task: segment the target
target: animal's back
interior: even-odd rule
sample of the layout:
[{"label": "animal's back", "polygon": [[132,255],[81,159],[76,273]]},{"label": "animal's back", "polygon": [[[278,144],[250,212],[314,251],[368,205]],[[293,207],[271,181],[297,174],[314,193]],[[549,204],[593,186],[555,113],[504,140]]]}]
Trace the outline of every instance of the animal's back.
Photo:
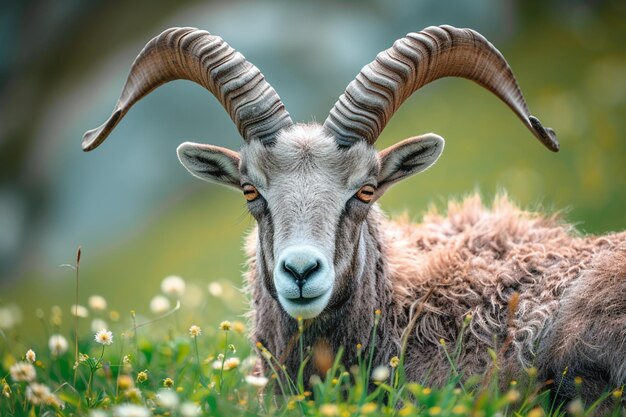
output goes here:
[{"label": "animal's back", "polygon": [[[600,237],[581,235],[557,215],[548,216],[519,209],[505,196],[497,197],[491,208],[487,208],[476,194],[459,203],[450,202],[446,216],[431,211],[420,224],[412,224],[405,219],[385,222],[383,226],[389,270],[395,298],[408,309],[432,290],[429,300],[421,306],[421,317],[417,322],[409,354],[415,358],[409,364],[408,374],[418,378],[430,374],[429,378],[445,379],[447,375],[438,368],[450,366],[442,351],[441,338],[453,351],[464,319],[468,313],[473,317],[465,333],[459,366],[466,374],[481,373],[489,364],[488,347],[501,354],[503,363],[510,372],[517,373],[521,366],[533,366],[537,360],[540,343],[559,322],[562,306],[573,304],[565,299],[568,288],[596,286],[622,291],[620,305],[616,311],[624,324],[626,316],[626,233],[608,235]],[[621,270],[621,276],[611,278],[611,274],[595,272],[608,266],[614,274]],[[611,266],[606,257],[615,257],[620,266]],[[513,293],[520,294],[514,305],[509,306]],[[570,306],[571,314],[578,313],[575,307]],[[513,315],[508,314],[509,308],[515,309]],[[432,362],[423,358],[440,358]]]}]

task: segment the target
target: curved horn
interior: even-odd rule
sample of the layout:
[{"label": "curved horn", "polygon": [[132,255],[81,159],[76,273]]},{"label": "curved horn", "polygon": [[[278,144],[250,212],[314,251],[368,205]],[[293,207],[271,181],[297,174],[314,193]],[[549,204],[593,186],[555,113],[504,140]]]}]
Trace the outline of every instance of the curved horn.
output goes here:
[{"label": "curved horn", "polygon": [[437,79],[448,76],[463,77],[476,82],[496,95],[512,109],[532,133],[549,149],[556,152],[560,148],[553,129],[544,128],[537,118],[531,116],[510,67],[500,52],[480,34],[470,29],[459,29],[448,25],[437,27],[429,27],[418,33],[411,33],[395,42],[392,47],[378,54],[375,60],[363,68],[336,102],[324,124],[325,128],[333,134],[340,145],[347,146],[357,140],[366,140],[370,145],[374,143],[394,113],[411,94],[421,87]]},{"label": "curved horn", "polygon": [[198,83],[210,91],[220,102],[235,123],[239,132],[246,141],[258,139],[264,142],[272,141],[276,133],[283,128],[292,125],[292,120],[276,92],[267,82],[259,70],[219,37],[194,28],[170,28],[151,40],[135,59],[119,99],[111,116],[103,125],[84,134],[82,145],[84,151],[91,151],[101,144],[134,103],[162,84],[179,79],[185,79]]}]

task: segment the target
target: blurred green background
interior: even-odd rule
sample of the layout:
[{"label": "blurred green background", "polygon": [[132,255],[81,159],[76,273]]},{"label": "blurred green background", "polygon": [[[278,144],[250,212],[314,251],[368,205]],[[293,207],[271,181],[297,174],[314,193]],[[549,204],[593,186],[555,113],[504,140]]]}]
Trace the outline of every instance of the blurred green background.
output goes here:
[{"label": "blurred green background", "polygon": [[131,309],[148,315],[148,304],[165,275],[179,274],[205,295],[209,282],[222,281],[230,297],[217,305],[207,298],[205,312],[217,320],[245,312],[245,300],[235,289],[242,287],[243,234],[254,225],[239,194],[194,179],[179,165],[174,150],[181,141],[194,140],[237,149],[241,143],[235,128],[215,99],[198,85],[179,80],[158,89],[134,107],[104,145],[88,155],[79,149],[83,132],[102,123],[110,114],[134,58],[148,40],[170,26],[196,26],[221,36],[262,70],[296,121],[323,121],[334,102],[361,68],[396,39],[430,25],[446,24],[477,29],[501,50],[513,68],[533,114],[557,131],[562,151],[554,155],[541,146],[504,104],[475,84],[459,79],[443,79],[418,91],[396,114],[376,145],[381,149],[409,136],[432,131],[448,139],[445,153],[434,168],[391,189],[379,203],[391,216],[408,210],[417,222],[430,203],[444,208],[446,200],[478,190],[488,199],[503,188],[522,206],[566,210],[566,218],[587,234],[626,229],[626,45],[626,1],[477,0],[277,1],[61,1],[4,1],[0,8],[0,306],[19,305],[26,323],[33,322],[36,307],[48,312],[52,305],[68,306],[73,302],[74,272],[60,265],[74,262],[76,247],[82,245],[80,303],[96,292],[108,298],[110,306],[125,314]]}]

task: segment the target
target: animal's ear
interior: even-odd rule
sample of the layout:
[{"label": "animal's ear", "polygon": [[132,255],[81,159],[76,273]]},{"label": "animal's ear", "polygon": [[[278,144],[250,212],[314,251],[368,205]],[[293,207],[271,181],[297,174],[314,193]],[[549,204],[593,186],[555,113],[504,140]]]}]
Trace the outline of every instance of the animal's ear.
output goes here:
[{"label": "animal's ear", "polygon": [[383,190],[401,179],[425,170],[434,164],[442,153],[444,146],[444,141],[442,137],[432,133],[428,133],[420,136],[409,138],[398,143],[379,152],[379,156],[381,164],[381,168],[378,180],[378,186],[379,190]]},{"label": "animal's ear", "polygon": [[228,149],[216,146],[189,142],[185,142],[177,148],[178,157],[183,166],[194,176],[203,180],[214,182],[231,186],[240,190],[240,173],[239,168],[240,158],[239,153]]}]

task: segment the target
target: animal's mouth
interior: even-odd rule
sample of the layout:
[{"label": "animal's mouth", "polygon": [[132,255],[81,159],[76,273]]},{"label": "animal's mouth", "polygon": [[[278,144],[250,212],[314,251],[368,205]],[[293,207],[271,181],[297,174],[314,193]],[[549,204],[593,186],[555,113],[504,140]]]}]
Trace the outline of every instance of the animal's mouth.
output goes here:
[{"label": "animal's mouth", "polygon": [[301,296],[297,298],[287,298],[288,302],[290,302],[297,305],[306,305],[310,303],[314,302],[320,299],[323,295],[323,294],[318,296],[312,297],[305,297]]},{"label": "animal's mouth", "polygon": [[322,312],[326,307],[332,293],[332,289],[330,289],[322,293],[309,298],[299,295],[293,298],[286,297],[279,292],[278,295],[278,300],[282,307],[288,314],[294,318],[312,319],[322,313]]}]

